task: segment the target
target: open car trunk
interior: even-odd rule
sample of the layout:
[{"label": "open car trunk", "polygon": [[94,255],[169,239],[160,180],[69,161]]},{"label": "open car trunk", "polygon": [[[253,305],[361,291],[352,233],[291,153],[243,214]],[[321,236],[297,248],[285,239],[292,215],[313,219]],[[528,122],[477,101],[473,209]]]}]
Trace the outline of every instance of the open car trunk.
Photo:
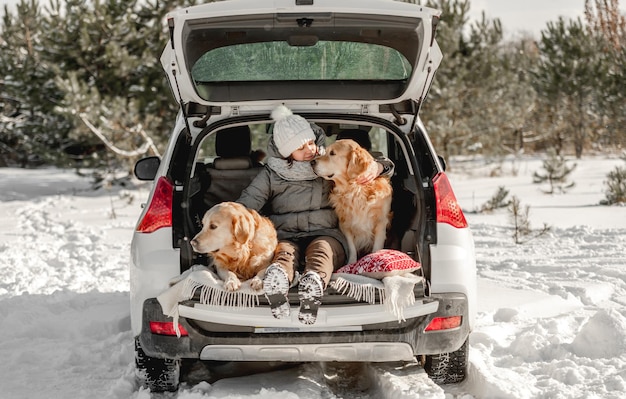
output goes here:
[{"label": "open car trunk", "polygon": [[197,104],[211,106],[255,104],[294,100],[310,103],[357,104],[363,105],[397,104],[409,100],[421,103],[426,95],[442,56],[434,37],[440,14],[437,10],[394,1],[385,2],[373,1],[346,2],[339,10],[331,0],[300,1],[286,0],[263,2],[245,0],[213,3],[194,7],[194,12],[179,11],[168,14],[171,38],[162,55],[161,62],[168,76],[175,96],[181,104]]},{"label": "open car trunk", "polygon": [[[432,192],[419,182],[436,172],[437,166],[433,159],[425,158],[421,165],[411,161],[415,144],[399,129],[387,121],[371,117],[363,118],[359,121],[347,119],[345,115],[335,114],[311,116],[302,115],[325,130],[328,144],[346,132],[363,135],[371,144],[370,152],[376,156],[383,156],[394,162],[395,168],[391,181],[394,192],[392,206],[393,216],[385,247],[402,251],[421,263],[422,268],[414,272],[419,278],[413,288],[415,305],[404,310],[403,318],[418,317],[436,311],[438,304],[428,298],[427,283],[429,264],[428,246],[436,236],[432,223],[429,224],[428,201],[432,201]],[[186,182],[174,208],[186,210],[183,224],[173,224],[174,241],[181,250],[181,273],[187,272],[190,267],[200,265],[211,266],[212,258],[193,252],[188,240],[200,231],[202,217],[206,211],[219,202],[236,200],[243,190],[264,166],[257,163],[240,161],[264,147],[271,136],[268,132],[271,121],[267,116],[231,119],[233,125],[225,128],[222,122],[217,127],[209,125],[197,137],[190,149],[194,162],[188,162]],[[253,332],[292,330],[301,332],[312,328],[303,325],[296,320],[277,320],[271,317],[266,299],[259,294],[252,309],[239,309],[236,313],[227,307],[217,307],[203,299],[199,289],[194,296],[179,306],[180,315],[193,322],[194,326],[208,331]],[[322,299],[323,306],[313,330],[352,331],[356,329],[380,328],[380,323],[389,323],[397,328],[401,318],[382,304],[381,291],[373,290],[374,298],[358,297],[347,288],[338,288],[331,282]],[[298,306],[297,288],[293,287],[288,298],[292,306]],[[233,148],[220,148],[229,142]],[[188,155],[180,152],[182,159]],[[430,169],[422,171],[425,166]]]}]

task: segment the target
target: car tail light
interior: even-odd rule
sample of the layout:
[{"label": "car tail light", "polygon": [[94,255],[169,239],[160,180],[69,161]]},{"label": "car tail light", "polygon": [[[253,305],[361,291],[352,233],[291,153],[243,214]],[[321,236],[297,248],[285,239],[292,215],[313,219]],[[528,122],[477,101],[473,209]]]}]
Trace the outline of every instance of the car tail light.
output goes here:
[{"label": "car tail light", "polygon": [[[149,326],[150,324],[150,329],[151,333],[159,335],[175,336],[177,335],[175,326],[173,322],[164,322],[150,321]],[[188,332],[186,330],[183,326],[179,324],[178,328],[180,332],[180,336],[188,336]]]},{"label": "car tail light", "polygon": [[437,214],[436,213],[437,222],[449,224],[457,228],[463,228],[468,227],[467,221],[455,196],[450,183],[445,173],[438,173],[433,180],[433,184],[436,198]]},{"label": "car tail light", "polygon": [[166,177],[160,177],[157,182],[153,196],[147,210],[137,228],[137,232],[150,233],[164,227],[172,227],[172,209],[173,187],[172,183]]},{"label": "car tail light", "polygon": [[462,322],[462,316],[451,316],[449,317],[437,317],[432,320],[428,325],[424,331],[437,331],[450,329],[459,327]]}]

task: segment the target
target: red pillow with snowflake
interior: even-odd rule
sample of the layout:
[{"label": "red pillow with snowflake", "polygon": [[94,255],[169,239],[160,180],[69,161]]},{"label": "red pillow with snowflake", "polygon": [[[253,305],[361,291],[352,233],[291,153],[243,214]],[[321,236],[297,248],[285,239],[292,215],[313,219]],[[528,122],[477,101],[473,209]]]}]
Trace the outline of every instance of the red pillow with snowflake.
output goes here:
[{"label": "red pillow with snowflake", "polygon": [[420,263],[416,261],[404,252],[390,249],[383,249],[364,256],[354,263],[346,265],[337,270],[336,273],[358,274],[378,279],[403,274],[417,270],[421,267]]}]

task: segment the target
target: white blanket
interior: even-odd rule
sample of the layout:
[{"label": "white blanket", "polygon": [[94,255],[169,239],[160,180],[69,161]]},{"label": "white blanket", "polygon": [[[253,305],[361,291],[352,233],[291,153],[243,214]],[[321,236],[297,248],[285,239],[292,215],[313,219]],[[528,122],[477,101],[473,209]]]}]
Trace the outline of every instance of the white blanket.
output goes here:
[{"label": "white blanket", "polygon": [[399,321],[404,321],[404,308],[415,303],[415,298],[413,293],[414,285],[423,281],[423,277],[408,272],[403,274],[386,277],[380,280],[361,275],[338,273],[334,273],[330,285],[339,292],[352,298],[359,301],[365,301],[371,304],[375,304],[376,293],[378,293],[381,303],[385,305],[388,311],[395,315]]},{"label": "white blanket", "polygon": [[180,331],[178,325],[179,314],[178,307],[178,303],[193,298],[197,290],[200,289],[200,303],[208,305],[229,307],[235,309],[253,307],[259,305],[259,296],[264,292],[252,289],[247,281],[242,283],[241,289],[234,291],[226,291],[223,287],[224,282],[219,278],[214,270],[204,266],[196,265],[191,268],[170,282],[171,287],[156,298],[160,304],[165,315],[173,318],[176,334],[180,338]]},{"label": "white blanket", "polygon": [[[242,282],[241,288],[234,292],[224,290],[222,281],[213,269],[197,264],[170,282],[171,287],[157,297],[165,315],[173,318],[176,334],[180,338],[178,303],[193,298],[199,288],[200,290],[200,303],[207,305],[228,307],[238,309],[254,307],[259,304],[259,296],[264,292],[252,289],[248,282]],[[411,273],[382,278],[382,281],[360,275],[348,274],[333,274],[330,285],[339,292],[356,300],[375,304],[376,292],[388,310],[397,317],[399,321],[404,320],[403,311],[405,307],[413,304],[415,300],[413,290],[415,284],[421,282],[423,278]]]}]

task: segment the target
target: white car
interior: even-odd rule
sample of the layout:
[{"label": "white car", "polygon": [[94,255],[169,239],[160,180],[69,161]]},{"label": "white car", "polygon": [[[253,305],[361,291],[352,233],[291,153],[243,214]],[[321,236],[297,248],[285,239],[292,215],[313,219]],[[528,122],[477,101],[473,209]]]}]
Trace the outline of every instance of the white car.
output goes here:
[{"label": "white car", "polygon": [[[133,235],[131,254],[131,316],[138,373],[151,391],[173,391],[194,363],[208,368],[226,362],[421,362],[429,376],[437,383],[456,383],[467,377],[468,339],[476,314],[476,271],[473,238],[446,175],[444,162],[436,153],[418,116],[442,56],[434,36],[441,11],[418,5],[387,0],[273,0],[227,0],[172,11],[167,17],[171,37],[160,58],[176,100],[182,106],[163,158],[144,158],[135,165],[137,178],[155,181]],[[193,252],[189,242],[199,230],[202,214],[218,202],[235,200],[261,168],[260,160],[269,135],[271,111],[280,103],[324,129],[330,143],[339,136],[359,137],[370,150],[393,161],[393,216],[386,247],[404,252],[421,264],[422,282],[414,285],[414,302],[404,308],[402,321],[379,301],[366,302],[330,288],[325,292],[315,325],[301,325],[297,317],[274,319],[262,294],[254,307],[208,306],[197,295],[176,305],[177,321],[166,315],[157,297],[167,291],[175,280],[195,265],[211,266],[211,258]],[[298,306],[297,292],[289,294],[291,306]]]}]

